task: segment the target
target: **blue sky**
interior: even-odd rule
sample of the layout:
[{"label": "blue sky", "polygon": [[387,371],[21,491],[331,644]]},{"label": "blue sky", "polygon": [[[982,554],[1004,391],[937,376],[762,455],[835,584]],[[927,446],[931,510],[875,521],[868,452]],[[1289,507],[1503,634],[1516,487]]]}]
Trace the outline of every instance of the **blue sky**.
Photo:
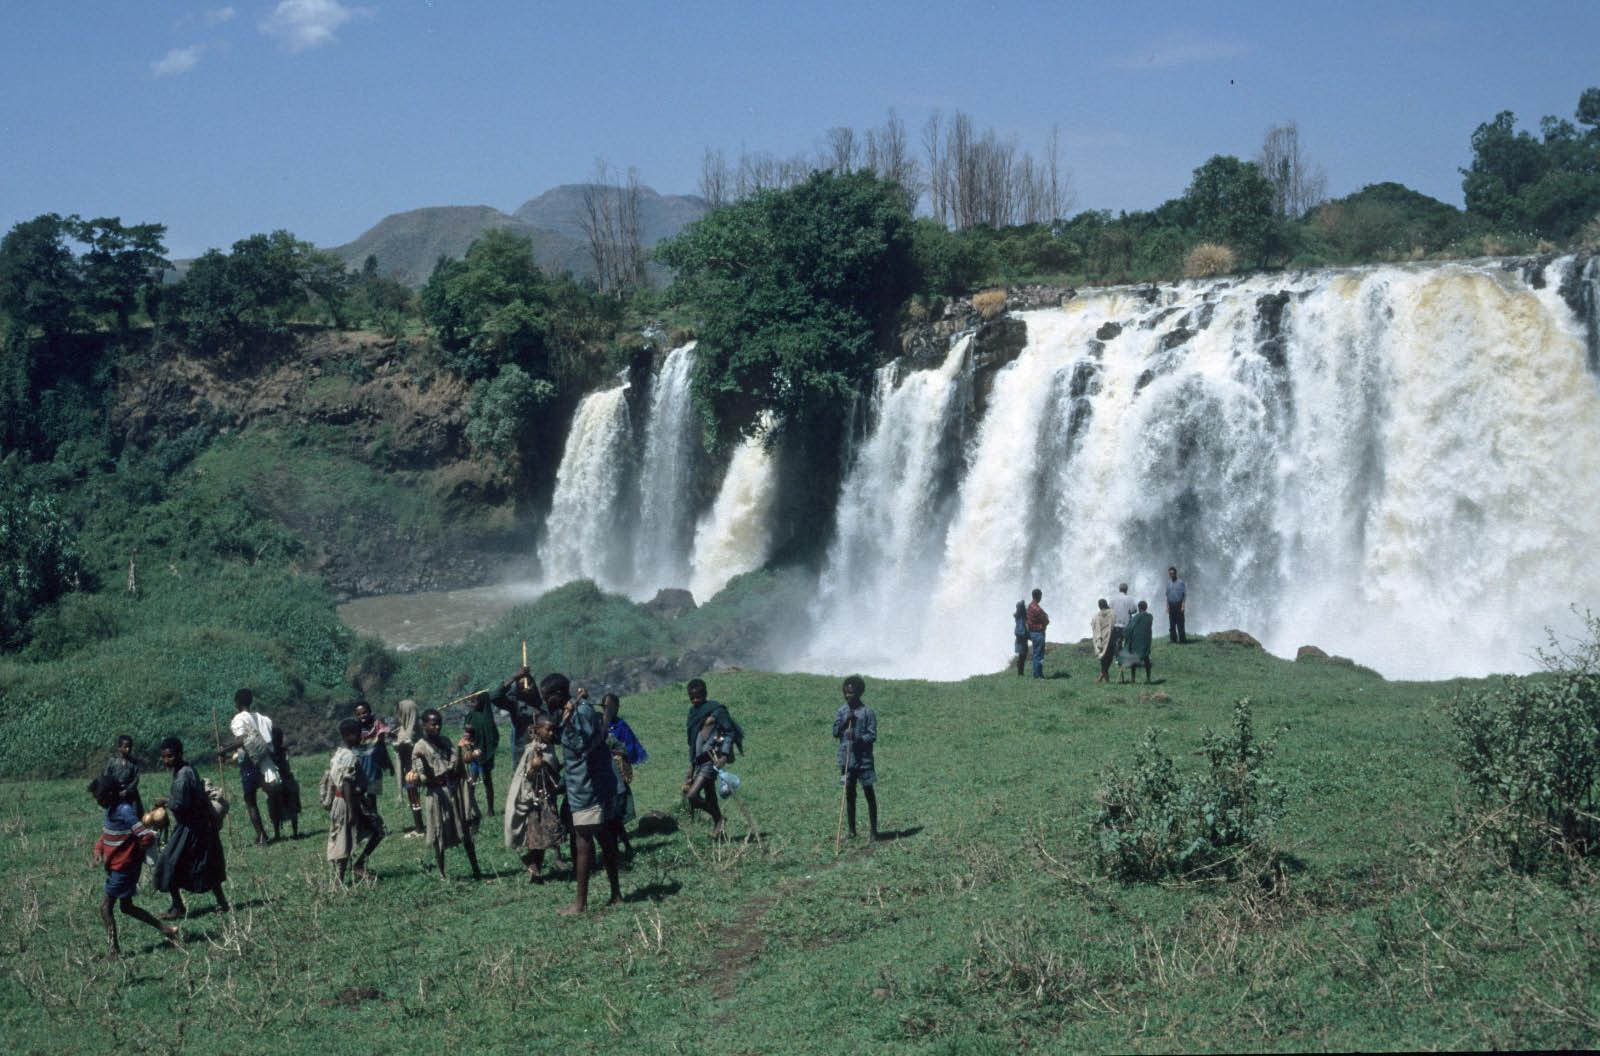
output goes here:
[{"label": "blue sky", "polygon": [[487,204],[509,211],[553,185],[587,180],[599,159],[665,193],[694,193],[705,148],[813,154],[830,126],[877,126],[893,107],[915,138],[930,113],[962,111],[1037,154],[1055,125],[1080,208],[1146,209],[1183,192],[1193,169],[1215,152],[1254,156],[1269,125],[1296,119],[1306,151],[1326,168],[1331,195],[1392,179],[1457,204],[1473,127],[1508,108],[1530,129],[1544,113],[1570,117],[1582,88],[1600,83],[1600,2],[1275,4],[878,2],[585,4],[500,0],[170,0],[0,0],[6,31],[0,38],[0,230],[47,210],[166,223],[172,254],[183,257],[279,226],[324,246],[349,240],[389,213],[428,205]]}]

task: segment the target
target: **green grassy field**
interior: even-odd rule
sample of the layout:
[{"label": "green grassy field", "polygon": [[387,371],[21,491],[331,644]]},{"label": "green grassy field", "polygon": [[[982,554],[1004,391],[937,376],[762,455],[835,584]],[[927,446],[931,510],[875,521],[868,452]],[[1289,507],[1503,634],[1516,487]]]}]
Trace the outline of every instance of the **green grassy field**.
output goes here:
[{"label": "green grassy field", "polygon": [[[232,916],[193,898],[182,951],[158,947],[152,929],[121,920],[125,957],[109,963],[96,910],[103,874],[88,861],[100,814],[77,780],[0,785],[4,914],[0,921],[0,1013],[10,1052],[168,1051],[245,1053],[567,1049],[582,1052],[832,1053],[878,1049],[965,1053],[1594,1047],[1600,1040],[1600,885],[1512,875],[1461,833],[1453,818],[1462,790],[1436,701],[1455,693],[1456,683],[1392,683],[1338,661],[1287,662],[1221,642],[1172,649],[1157,641],[1155,686],[1093,685],[1093,661],[1066,648],[1050,654],[1043,682],[996,674],[953,683],[869,681],[866,699],[880,714],[879,791],[888,842],[833,851],[839,796],[829,724],[840,697],[834,678],[737,672],[707,680],[747,730],[749,754],[733,766],[746,784],[727,805],[734,839],[720,845],[676,808],[685,759],[681,688],[627,698],[622,710],[653,754],[635,777],[639,809],[669,814],[677,831],[637,836],[621,908],[558,920],[571,884],[527,885],[489,818],[479,852],[493,880],[474,884],[458,851],[448,855],[449,883],[430,877],[419,842],[390,837],[372,859],[380,880],[341,891],[328,883],[314,790],[324,759],[297,761],[308,808],[305,840],[253,849],[241,810],[227,827]],[[1290,796],[1277,838],[1288,881],[1268,890],[1254,877],[1191,884],[1125,885],[1095,874],[1085,834],[1101,772],[1157,724],[1183,766],[1205,726],[1225,728],[1238,697],[1251,697],[1258,730],[1289,726],[1271,766]],[[389,787],[384,812],[395,829],[402,815]],[[163,774],[146,775],[147,800],[162,791]]]}]

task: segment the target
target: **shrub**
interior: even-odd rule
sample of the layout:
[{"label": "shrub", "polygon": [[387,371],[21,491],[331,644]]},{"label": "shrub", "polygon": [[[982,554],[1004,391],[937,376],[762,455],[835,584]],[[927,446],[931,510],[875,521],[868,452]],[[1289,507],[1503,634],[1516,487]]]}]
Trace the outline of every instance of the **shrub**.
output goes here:
[{"label": "shrub", "polygon": [[21,644],[27,623],[34,613],[61,595],[78,587],[84,562],[72,530],[50,495],[12,484],[0,492],[0,647]]},{"label": "shrub", "polygon": [[1600,847],[1600,661],[1600,618],[1586,613],[1587,638],[1576,652],[1544,656],[1551,674],[1506,678],[1498,688],[1461,695],[1447,708],[1454,729],[1456,761],[1476,797],[1476,809],[1466,818],[1470,827],[1503,852],[1512,868],[1531,873],[1550,861],[1594,854]]},{"label": "shrub", "polygon": [[1580,231],[1579,242],[1580,247],[1586,249],[1600,251],[1600,213],[1587,222]]},{"label": "shrub", "polygon": [[351,648],[345,671],[346,682],[365,698],[375,698],[387,685],[400,668],[399,659],[376,637],[363,636],[357,639]]},{"label": "shrub", "polygon": [[1184,262],[1184,274],[1186,278],[1208,278],[1233,272],[1236,267],[1236,257],[1232,249],[1225,245],[1208,242],[1204,242],[1195,246],[1186,256]]},{"label": "shrub", "polygon": [[1283,789],[1262,771],[1284,730],[1280,729],[1264,742],[1255,736],[1248,698],[1236,702],[1231,733],[1204,732],[1201,749],[1209,768],[1197,777],[1184,778],[1159,743],[1160,731],[1151,728],[1127,769],[1113,765],[1105,775],[1091,831],[1098,867],[1123,880],[1182,879],[1233,871],[1248,854],[1265,850],[1265,841],[1283,813]]},{"label": "shrub", "polygon": [[973,296],[972,301],[974,308],[986,320],[995,318],[1003,311],[1006,301],[1006,291],[997,287],[979,292]]}]

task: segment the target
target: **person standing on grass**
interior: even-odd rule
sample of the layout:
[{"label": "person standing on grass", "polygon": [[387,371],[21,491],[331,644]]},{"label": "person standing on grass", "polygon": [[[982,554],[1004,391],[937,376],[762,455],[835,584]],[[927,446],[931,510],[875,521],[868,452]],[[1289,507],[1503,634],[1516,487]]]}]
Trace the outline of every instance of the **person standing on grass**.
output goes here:
[{"label": "person standing on grass", "polygon": [[412,768],[423,803],[426,838],[434,852],[439,878],[445,880],[444,851],[450,847],[463,846],[475,879],[482,879],[464,803],[465,772],[460,750],[442,735],[442,714],[431,707],[422,713],[422,736],[413,747]]},{"label": "person standing on grass", "polygon": [[515,763],[521,760],[528,743],[534,721],[544,712],[543,707],[529,669],[525,665],[512,674],[498,689],[490,700],[491,707],[505,712],[512,727],[512,758]]},{"label": "person standing on grass", "polygon": [[359,719],[344,719],[339,724],[339,732],[343,745],[332,754],[326,779],[332,798],[329,810],[329,828],[326,853],[327,860],[335,864],[338,884],[343,885],[358,843],[366,842],[354,860],[351,870],[358,879],[372,877],[364,865],[384,836],[383,820],[370,805],[372,800],[365,785],[366,778],[359,762],[358,750],[362,746],[363,730]]},{"label": "person standing on grass", "polygon": [[394,762],[388,751],[387,742],[391,732],[386,723],[375,715],[370,705],[360,700],[354,706],[353,711],[360,728],[360,742],[355,750],[358,765],[362,770],[367,794],[372,800],[372,809],[377,810],[376,801],[381,791],[384,773],[395,775]]},{"label": "person standing on grass", "polygon": [[265,788],[269,799],[280,793],[280,777],[271,759],[272,719],[253,709],[253,692],[247,688],[240,688],[234,695],[235,713],[228,726],[234,739],[219,746],[217,750],[219,759],[236,753],[248,816],[256,835],[256,846],[264,846],[269,842],[257,803],[257,790]]},{"label": "person standing on grass", "polygon": [[1128,583],[1119,583],[1118,592],[1110,601],[1113,618],[1113,625],[1110,651],[1114,658],[1120,652],[1127,624],[1136,608],[1134,601],[1128,594]]},{"label": "person standing on grass", "polygon": [[878,808],[875,792],[874,746],[877,734],[876,713],[861,700],[866,685],[860,675],[850,675],[841,683],[844,702],[840,707],[833,724],[833,736],[838,740],[837,761],[844,782],[849,837],[856,837],[856,794],[858,784],[863,791],[868,807],[871,841],[878,840]]},{"label": "person standing on grass", "polygon": [[1166,586],[1166,599],[1169,622],[1169,641],[1174,644],[1186,644],[1185,612],[1187,595],[1185,582],[1178,577],[1178,571],[1175,566],[1169,566],[1168,570],[1169,580]]},{"label": "person standing on grass", "polygon": [[182,919],[187,913],[181,891],[208,892],[214,896],[219,911],[228,912],[230,907],[222,886],[226,878],[225,862],[217,818],[203,783],[193,767],[185,760],[182,741],[171,736],[160,743],[161,764],[174,773],[169,796],[156,799],[154,806],[167,808],[172,829],[156,867],[155,889],[171,895],[171,906],[160,919]]},{"label": "person standing on grass", "polygon": [[1043,679],[1043,657],[1045,650],[1046,629],[1049,623],[1049,616],[1041,606],[1042,592],[1039,588],[1034,588],[1031,595],[1032,600],[1025,611],[1025,621],[1032,650],[1032,678]]},{"label": "person standing on grass", "polygon": [[1153,632],[1153,618],[1145,601],[1138,601],[1137,610],[1130,619],[1125,633],[1124,646],[1128,667],[1136,682],[1137,668],[1142,665],[1145,669],[1147,684],[1151,681],[1151,656]]},{"label": "person standing on grass", "polygon": [[706,683],[698,677],[687,682],[686,690],[690,706],[687,721],[687,730],[690,764],[682,791],[692,811],[698,809],[705,811],[713,820],[713,837],[721,838],[726,832],[717,797],[717,768],[735,747],[743,748],[742,732],[726,708],[717,701],[709,700]]},{"label": "person standing on grass", "polygon": [[562,770],[556,754],[557,735],[555,722],[541,712],[533,721],[528,733],[528,744],[519,760],[508,790],[503,827],[506,846],[518,852],[523,862],[530,883],[543,883],[542,869],[547,850],[559,847],[566,834],[561,818],[560,796],[563,787]]},{"label": "person standing on grass", "polygon": [[627,824],[637,816],[631,786],[633,767],[648,760],[648,755],[626,721],[619,717],[620,699],[615,693],[605,693],[601,700],[602,717],[605,723],[607,748],[611,755],[615,780],[616,793],[608,817],[608,823],[623,853],[631,859],[632,849],[627,832]]},{"label": "person standing on grass", "polygon": [[281,838],[281,827],[286,822],[291,826],[292,838],[296,840],[300,838],[298,822],[302,809],[301,791],[298,782],[291,769],[282,728],[274,727],[272,734],[272,757],[279,772],[282,787],[278,795],[268,797],[269,818],[273,827],[273,839]]},{"label": "person standing on grass", "polygon": [[608,813],[617,795],[615,772],[604,721],[581,690],[578,700],[571,697],[570,682],[563,674],[551,673],[540,682],[540,693],[547,708],[559,713],[559,737],[562,749],[565,793],[572,824],[576,889],[575,902],[559,911],[563,916],[586,913],[589,883],[598,841],[610,890],[607,906],[621,903],[617,841],[614,830],[608,825]]},{"label": "person standing on grass", "polygon": [[93,850],[93,862],[105,867],[106,877],[100,913],[110,944],[109,957],[121,955],[113,909],[119,903],[122,913],[156,928],[170,944],[177,944],[179,929],[174,925],[163,925],[153,914],[133,903],[146,853],[156,840],[156,833],[144,825],[132,802],[124,796],[121,787],[114,778],[102,775],[89,783],[88,790],[105,812],[102,833]]},{"label": "person standing on grass", "polygon": [[1026,603],[1020,599],[1016,604],[1014,612],[1014,646],[1017,677],[1023,676],[1029,650],[1029,635],[1026,618]]},{"label": "person standing on grass", "polygon": [[1100,668],[1096,683],[1108,682],[1110,666],[1114,658],[1112,647],[1114,615],[1106,599],[1102,598],[1097,601],[1097,611],[1091,621],[1091,631],[1094,651],[1099,661]]},{"label": "person standing on grass", "polygon": [[483,784],[488,814],[493,815],[494,789],[492,775],[499,742],[499,732],[490,703],[490,693],[478,691],[469,698],[464,723],[473,733],[476,749],[480,753],[475,772]]},{"label": "person standing on grass", "polygon": [[[422,736],[416,700],[408,698],[398,702],[394,734],[400,775],[411,772],[414,743]],[[412,816],[412,829],[405,834],[407,838],[425,835],[420,796],[416,788],[408,782],[401,781],[400,785],[403,796]]]},{"label": "person standing on grass", "polygon": [[142,817],[144,810],[139,790],[139,768],[133,758],[133,738],[127,734],[117,736],[114,753],[107,760],[102,776],[115,782],[120,797],[133,805],[136,814]]}]

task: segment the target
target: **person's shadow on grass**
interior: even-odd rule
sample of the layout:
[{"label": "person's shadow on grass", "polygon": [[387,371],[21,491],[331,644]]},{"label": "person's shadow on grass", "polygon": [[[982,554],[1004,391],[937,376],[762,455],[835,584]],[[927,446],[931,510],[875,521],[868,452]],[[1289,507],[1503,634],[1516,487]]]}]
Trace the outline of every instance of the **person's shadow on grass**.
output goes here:
[{"label": "person's shadow on grass", "polygon": [[623,903],[649,902],[659,902],[680,892],[683,884],[679,881],[664,882],[657,881],[637,888],[623,896]]},{"label": "person's shadow on grass", "polygon": [[881,843],[893,842],[913,837],[924,831],[924,826],[919,825],[897,830],[883,830],[878,833],[876,842]]}]

